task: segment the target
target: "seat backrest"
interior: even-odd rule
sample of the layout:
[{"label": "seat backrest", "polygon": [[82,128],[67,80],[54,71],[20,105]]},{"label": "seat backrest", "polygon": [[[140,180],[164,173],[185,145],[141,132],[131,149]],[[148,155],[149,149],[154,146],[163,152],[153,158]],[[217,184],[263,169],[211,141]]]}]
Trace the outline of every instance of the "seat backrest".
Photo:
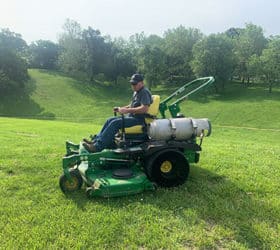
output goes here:
[{"label": "seat backrest", "polygon": [[[159,95],[152,95],[153,101],[153,102],[149,107],[147,113],[152,116],[155,117],[156,117],[159,111],[160,97]],[[146,125],[147,124],[148,124],[152,122],[153,120],[153,118],[145,118]]]},{"label": "seat backrest", "polygon": [[[159,95],[152,95],[153,101],[153,103],[149,106],[147,114],[148,113],[151,117],[147,117],[145,118],[145,122],[146,124],[150,124],[154,119],[157,115],[159,111],[160,97]],[[131,127],[125,128],[125,133],[128,134],[143,134],[143,126],[141,125],[137,125]]]}]

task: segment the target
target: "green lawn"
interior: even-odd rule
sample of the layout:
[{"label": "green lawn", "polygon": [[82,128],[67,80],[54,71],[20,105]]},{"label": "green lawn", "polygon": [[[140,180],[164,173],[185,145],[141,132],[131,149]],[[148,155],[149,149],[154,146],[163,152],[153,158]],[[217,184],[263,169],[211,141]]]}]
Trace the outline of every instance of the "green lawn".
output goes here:
[{"label": "green lawn", "polygon": [[122,104],[129,104],[131,93],[129,83],[126,89],[119,89],[108,86],[89,85],[88,83],[75,80],[71,78],[63,76],[57,73],[43,70],[30,69],[29,74],[31,78],[27,85],[27,94],[23,95],[16,93],[14,97],[4,97],[0,103],[0,114],[25,118],[44,119],[53,119],[80,122],[93,122],[97,124],[102,124],[107,116],[113,114],[112,107]]},{"label": "green lawn", "polygon": [[[186,115],[194,117],[208,117],[212,119],[213,131],[211,137],[204,139],[200,163],[191,165],[189,180],[183,185],[176,188],[159,190],[121,198],[104,198],[88,199],[83,190],[74,195],[66,196],[60,191],[58,183],[59,177],[62,173],[62,157],[64,153],[64,144],[67,139],[78,142],[84,137],[99,130],[101,124],[107,116],[111,115],[111,107],[128,99],[127,93],[114,97],[112,92],[105,98],[107,91],[99,87],[89,88],[90,95],[74,85],[63,93],[58,89],[53,92],[51,82],[56,81],[66,88],[64,84],[69,83],[70,79],[34,70],[32,74],[35,84],[32,96],[27,105],[20,107],[23,111],[29,105],[41,108],[29,115],[38,115],[43,112],[53,113],[56,120],[60,116],[70,116],[72,121],[78,120],[83,122],[50,121],[14,118],[0,118],[0,202],[0,249],[190,249],[280,249],[280,243],[280,119],[279,88],[270,96],[261,88],[251,88],[222,96],[212,96],[195,98],[182,105],[182,110]],[[161,89],[155,89],[156,93],[161,93]],[[100,105],[90,108],[96,102]],[[73,96],[72,100],[68,102],[69,96]],[[63,101],[63,94],[68,97]],[[90,117],[93,121],[83,119]],[[44,87],[46,95],[42,95]],[[40,80],[46,77],[46,81]]]},{"label": "green lawn", "polygon": [[0,175],[1,199],[0,214],[0,233],[1,249],[64,248],[106,248],[110,249],[127,248],[167,249],[186,248],[200,248],[277,249],[280,245],[280,196],[279,189],[280,169],[279,164],[280,156],[280,131],[253,130],[241,128],[228,128],[214,127],[213,136],[205,139],[200,164],[192,165],[189,179],[183,186],[171,189],[160,189],[155,192],[149,192],[127,197],[106,199],[88,199],[83,190],[76,195],[65,197],[58,187],[58,179],[62,172],[61,158],[64,153],[64,142],[67,138],[78,141],[91,131],[99,129],[91,124],[80,124],[63,122],[0,118],[1,130],[0,134],[1,146]]},{"label": "green lawn", "polygon": [[[29,72],[31,79],[28,85],[30,96],[16,94],[16,97],[7,97],[0,100],[0,115],[39,119],[48,118],[59,120],[92,123],[102,125],[106,118],[113,115],[112,107],[129,104],[131,93],[129,82],[127,88],[120,88],[113,86],[107,86],[103,87],[95,85],[93,86],[81,81],[77,81],[54,72],[30,69]],[[219,95],[213,94],[209,95],[203,94],[189,97],[190,99],[180,104],[182,111],[186,116],[197,117],[207,117],[213,122],[218,125],[236,125],[246,127],[269,128],[280,128],[280,88],[274,88],[272,95],[262,86],[254,86],[247,89],[241,87],[237,84],[230,84],[223,95]],[[160,95],[162,100],[176,90],[160,86],[151,90],[152,92]]]}]

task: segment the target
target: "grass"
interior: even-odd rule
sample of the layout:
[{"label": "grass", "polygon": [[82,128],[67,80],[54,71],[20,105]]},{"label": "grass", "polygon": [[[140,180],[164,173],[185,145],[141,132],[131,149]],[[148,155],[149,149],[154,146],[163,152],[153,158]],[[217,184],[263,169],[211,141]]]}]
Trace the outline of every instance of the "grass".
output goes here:
[{"label": "grass", "polygon": [[1,141],[0,180],[1,194],[0,232],[1,249],[26,248],[45,248],[49,249],[58,248],[106,248],[110,249],[127,248],[167,249],[194,248],[227,248],[240,249],[279,248],[280,206],[279,183],[280,173],[279,162],[280,148],[279,143],[280,131],[251,130],[242,128],[228,128],[214,127],[213,137],[205,139],[201,160],[199,164],[192,165],[189,180],[181,187],[170,189],[160,189],[155,192],[149,192],[127,197],[106,199],[87,199],[83,190],[76,195],[67,197],[62,194],[58,186],[58,178],[62,172],[61,157],[64,153],[64,141],[68,138],[78,141],[90,131],[99,129],[91,124],[80,124],[63,122],[0,118],[1,128],[0,137]]},{"label": "grass", "polygon": [[98,124],[102,124],[105,118],[108,114],[112,115],[112,107],[119,105],[124,99],[126,105],[129,101],[128,94],[131,95],[128,84],[128,89],[117,89],[110,86],[92,86],[85,82],[81,82],[68,77],[63,76],[57,73],[43,70],[30,69],[29,74],[31,78],[27,85],[26,95],[21,95],[16,92],[14,97],[7,97],[2,99],[0,106],[0,114],[25,118],[48,119],[65,120],[79,122],[89,122],[93,121]]},{"label": "grass", "polygon": [[[56,120],[60,114],[77,116],[83,123],[60,121],[48,121],[12,118],[0,118],[0,149],[1,153],[0,164],[0,249],[173,249],[280,249],[280,243],[280,168],[279,93],[279,89],[273,96],[261,95],[261,89],[250,89],[235,93],[237,101],[229,94],[224,97],[215,96],[193,99],[182,106],[183,113],[196,117],[211,117],[213,126],[213,134],[204,140],[200,163],[192,165],[188,181],[178,188],[164,189],[132,196],[106,199],[102,198],[88,199],[83,190],[75,195],[64,196],[58,187],[58,179],[62,172],[61,158],[64,153],[64,143],[67,138],[77,142],[82,138],[100,129],[101,119],[97,123],[94,114],[90,123],[83,119],[88,111],[82,108],[85,99],[92,103],[103,100],[106,91],[97,87],[91,89],[93,94],[84,94],[77,86],[72,88],[73,103],[81,101],[81,106],[73,107],[73,111],[59,99],[70,92],[57,93],[57,97],[44,102],[38,96],[43,87],[37,84],[31,100],[48,112],[55,114]],[[112,112],[107,106],[119,101],[123,102],[128,98],[124,95],[107,103],[100,103],[98,115],[104,118]],[[45,73],[34,71],[41,79]],[[54,75],[47,74],[46,78],[53,80]],[[60,103],[61,112],[54,108]],[[45,89],[51,91],[51,85]],[[95,96],[95,88],[99,91]]]},{"label": "grass", "polygon": [[[113,86],[93,86],[86,83],[74,80],[56,73],[42,70],[30,69],[29,72],[31,79],[28,85],[28,95],[19,95],[18,92],[14,98],[9,97],[1,99],[0,104],[0,115],[40,119],[44,118],[76,122],[92,122],[99,125],[103,124],[105,120],[108,116],[113,116],[112,107],[127,104],[130,100],[131,93],[130,86],[126,88],[117,88]],[[242,87],[238,84],[230,84],[223,95],[201,93],[202,95],[191,96],[190,99],[180,104],[182,111],[186,116],[201,117],[207,117],[213,122],[218,125],[234,125],[247,127],[268,128],[280,128],[280,117],[279,113],[280,107],[280,88],[274,88],[273,93],[269,94],[267,90],[261,86],[254,86],[247,89]],[[151,91],[155,94],[160,94],[162,100],[175,90],[160,86]]]}]

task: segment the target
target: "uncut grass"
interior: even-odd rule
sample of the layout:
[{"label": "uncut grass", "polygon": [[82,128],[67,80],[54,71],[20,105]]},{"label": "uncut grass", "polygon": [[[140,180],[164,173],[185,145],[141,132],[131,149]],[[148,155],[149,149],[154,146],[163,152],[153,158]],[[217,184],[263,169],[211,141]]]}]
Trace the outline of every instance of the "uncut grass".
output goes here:
[{"label": "uncut grass", "polygon": [[110,249],[123,248],[171,249],[190,248],[227,248],[242,249],[279,248],[280,216],[279,181],[280,175],[279,162],[280,158],[279,131],[266,131],[237,128],[228,128],[214,127],[212,136],[204,140],[200,163],[191,166],[189,180],[181,187],[169,189],[160,189],[155,192],[148,192],[133,196],[105,199],[106,198],[87,199],[83,189],[75,195],[64,196],[58,186],[58,180],[62,171],[61,158],[64,153],[64,141],[69,138],[76,142],[90,133],[97,131],[100,127],[85,123],[81,124],[63,122],[0,118],[1,128],[0,132],[1,148],[0,173],[1,202],[0,211],[0,240],[2,249],[21,248],[106,248]]}]

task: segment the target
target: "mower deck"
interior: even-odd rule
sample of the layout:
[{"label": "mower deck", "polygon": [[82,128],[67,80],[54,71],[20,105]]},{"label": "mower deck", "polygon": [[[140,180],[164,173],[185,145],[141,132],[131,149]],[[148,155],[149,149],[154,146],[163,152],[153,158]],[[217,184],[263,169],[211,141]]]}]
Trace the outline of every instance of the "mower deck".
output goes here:
[{"label": "mower deck", "polygon": [[83,162],[78,168],[82,176],[86,183],[87,187],[86,191],[88,196],[114,197],[119,196],[124,196],[132,194],[140,193],[144,191],[151,190],[155,190],[155,185],[149,181],[145,173],[141,171],[136,167],[130,168],[124,168],[102,169],[98,169],[92,168],[87,170],[85,175],[83,175],[84,171],[87,167],[87,163]]}]

